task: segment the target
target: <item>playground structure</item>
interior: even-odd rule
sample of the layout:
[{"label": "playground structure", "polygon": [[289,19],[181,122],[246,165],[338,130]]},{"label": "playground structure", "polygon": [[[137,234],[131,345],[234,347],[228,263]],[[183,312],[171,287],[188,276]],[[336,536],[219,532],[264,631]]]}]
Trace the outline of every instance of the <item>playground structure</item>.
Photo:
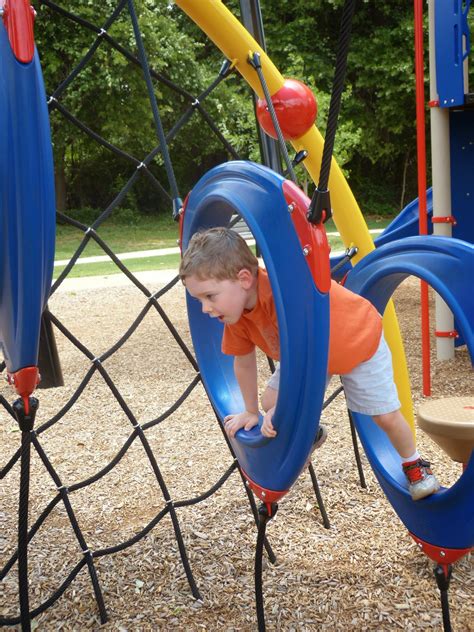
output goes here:
[{"label": "playground structure", "polygon": [[[370,273],[379,274],[378,269],[383,265],[390,265],[390,256],[401,256],[402,262],[407,266],[403,273],[413,274],[414,270],[410,268],[406,260],[411,257],[403,251],[397,255],[397,247],[400,248],[400,244],[393,245],[378,249],[371,259],[368,255],[373,247],[362,217],[346,183],[337,167],[333,164],[330,186],[332,204],[335,211],[335,220],[344,239],[348,242],[355,241],[360,249],[357,258],[357,270],[368,270],[369,280],[366,284],[367,292],[374,291],[374,301],[377,294],[382,296],[380,306],[382,310],[393,289],[393,284],[387,288],[381,294],[380,285],[370,279]],[[272,94],[280,89],[283,80],[276,70],[271,65],[263,50],[259,49],[240,26],[236,27],[236,21],[225,12],[222,4],[213,2],[200,5],[207,8],[203,19],[208,20],[203,28],[212,38],[212,29],[219,25],[218,34],[227,43],[238,48],[224,51],[227,57],[233,61],[238,59],[240,63],[234,63],[238,70],[249,75],[249,81],[257,93],[260,89],[256,79],[255,71],[247,62],[249,48],[260,55],[262,63],[262,67],[269,89]],[[23,436],[26,446],[23,451],[22,458],[27,458],[27,445],[30,439],[32,419],[30,412],[30,401],[29,397],[36,383],[36,372],[32,379],[30,371],[17,376],[18,371],[25,367],[35,366],[34,355],[37,351],[37,338],[32,327],[33,337],[27,351],[32,355],[25,361],[24,356],[15,357],[12,351],[18,352],[19,347],[14,339],[9,339],[2,333],[2,341],[6,349],[5,356],[8,371],[13,377],[14,383],[21,397],[21,401],[24,405],[24,412],[15,412],[22,424]],[[463,512],[464,519],[461,540],[451,535],[445,541],[446,529],[442,524],[436,533],[434,542],[430,542],[431,533],[430,529],[422,531],[420,539],[441,549],[448,547],[465,552],[472,546],[472,514],[466,513],[473,510],[464,504],[469,500],[469,483],[472,479],[473,471],[472,463],[465,472],[461,480],[450,491],[439,496],[445,500],[455,503],[456,511]],[[225,167],[208,177],[211,181],[214,176],[214,185],[219,190],[211,189],[207,194],[211,202],[207,201],[204,192],[200,198],[199,186],[205,187],[206,180],[196,188],[188,203],[188,208],[185,214],[184,237],[184,244],[197,225],[207,225],[217,220],[213,217],[209,219],[210,208],[212,213],[212,195],[221,195],[221,179],[226,172],[236,179],[240,189],[242,183],[240,174],[245,173],[245,167],[236,164]],[[270,271],[276,283],[282,283],[282,297],[284,294],[284,272],[278,265],[277,259],[274,260],[274,253],[278,245],[278,235],[265,224],[269,220],[263,216],[255,216],[250,213],[246,214],[241,205],[235,201],[236,194],[231,191],[228,198],[229,212],[233,208],[243,214],[261,246],[267,265],[275,263],[274,269],[270,266]],[[457,313],[464,339],[472,351],[472,326],[469,322],[469,316],[473,314],[472,298],[465,295],[462,279],[466,277],[469,264],[472,259],[472,246],[459,246],[460,252],[458,260],[460,268],[453,306]],[[322,403],[322,377],[325,370],[323,356],[319,355],[318,362],[315,355],[309,357],[310,365],[298,368],[298,375],[310,376],[311,381],[306,384],[308,391],[316,385],[319,390],[316,398],[303,398],[307,407],[304,411],[289,411],[290,417],[299,416],[304,420],[319,418],[319,413]],[[295,142],[296,151],[309,150],[308,170],[312,171],[317,182],[318,168],[317,156],[321,154],[322,146],[322,140],[314,127]],[[389,314],[388,321],[388,330],[391,335],[396,357],[401,356],[399,375],[399,387],[404,393],[405,413],[411,409],[411,400],[403,357],[403,352],[393,314]],[[399,480],[394,485],[387,474],[388,470],[386,466],[375,463],[375,459],[379,459],[378,450],[374,451],[372,464],[382,483],[388,481],[389,485],[385,490],[389,498],[392,493],[396,496],[395,502],[406,508],[406,493],[401,490],[402,486]],[[306,437],[298,448],[299,454],[293,461],[293,469],[289,477],[289,482],[283,480],[277,485],[277,489],[287,489],[295,480],[307,455],[310,446]],[[299,250],[297,240],[288,241],[288,257],[295,258],[295,265],[299,265],[301,269],[301,277],[306,285],[309,295],[311,278],[308,273],[305,260]],[[305,336],[310,335],[309,326],[311,319],[322,318],[320,325],[324,330],[324,314],[321,308],[322,302],[316,302],[312,308],[305,306],[309,311],[307,322],[308,329]],[[300,338],[289,336],[288,345],[283,356],[289,362],[293,362],[293,346],[307,342],[301,334]],[[439,284],[439,292],[447,294],[447,289],[453,274],[452,270],[447,266],[442,268],[442,274],[436,275],[444,278]],[[417,535],[419,517],[413,517],[417,510],[406,509],[408,526],[413,535]],[[364,438],[362,428],[364,424],[362,419],[357,425],[370,458],[370,445],[380,446],[380,438]],[[216,383],[221,379],[219,374],[209,377],[209,371],[206,367],[203,372],[203,380],[209,379],[207,389],[211,396]],[[262,489],[272,489],[272,477],[265,468],[261,473],[263,480],[259,484]],[[41,271],[42,284],[33,284],[38,287],[49,288],[50,268],[45,269],[38,264]],[[240,461],[245,458],[246,451],[243,446],[243,438],[239,439],[233,447]],[[431,510],[443,515],[448,519],[449,515],[445,510],[443,501],[430,503]],[[289,201],[283,196],[280,202],[282,222],[288,221],[288,207]],[[46,290],[41,295],[36,297],[36,313],[40,315],[48,294]],[[442,239],[438,247],[446,256],[447,261],[453,246]],[[26,627],[26,621],[28,617],[27,602],[23,593],[22,625]],[[254,169],[249,167],[250,195],[253,196],[253,187],[256,177]],[[15,288],[11,293],[17,297],[20,305],[24,305],[24,296],[31,293],[27,290],[23,295]],[[8,311],[2,317],[2,326],[4,327],[5,319],[12,314],[8,301],[4,301],[1,307]],[[90,357],[93,364],[93,370],[103,372],[100,358]],[[8,53],[10,45],[6,38],[5,30],[2,30],[4,52],[3,59]],[[86,555],[83,564],[87,563],[93,579],[93,567],[92,560]],[[249,477],[254,473],[246,470],[253,470],[256,463],[249,462],[248,468],[242,468]],[[184,10],[197,11],[197,7],[186,6],[193,3],[180,2]],[[281,455],[287,449],[287,445],[283,445],[285,436],[282,432],[282,440],[278,449],[282,450]],[[432,257],[435,268],[440,257],[428,250]],[[23,62],[28,67],[33,68],[37,71],[38,65],[30,64],[27,57]],[[222,28],[222,24],[228,24],[232,35],[238,34],[238,37],[232,36]],[[194,216],[198,219],[190,227],[186,225],[186,221]],[[62,490],[58,496],[66,503],[67,491]],[[25,279],[17,287],[24,287],[33,280]],[[2,272],[7,275],[11,275],[11,270],[2,265]],[[27,375],[29,380],[25,387],[21,381],[23,375]],[[417,271],[422,278],[428,273],[420,267]],[[28,188],[24,183],[18,182],[19,190],[24,190]],[[216,357],[211,357],[210,362],[211,367],[217,365]],[[201,17],[193,13],[192,17],[199,25]],[[353,283],[357,283],[358,273],[350,277]],[[136,428],[134,438],[139,436],[141,440],[140,428]],[[174,196],[176,211],[179,207],[178,196]],[[284,309],[286,301],[282,298],[280,304],[280,310]],[[32,440],[38,450],[38,441],[34,435]],[[427,520],[425,515],[421,521],[425,529]],[[364,257],[364,267],[359,267],[359,261]],[[206,366],[206,361],[200,358],[199,365]],[[348,210],[347,216],[339,211],[340,208]],[[155,301],[158,297],[151,296],[152,304],[156,307]],[[26,559],[20,559],[20,567],[22,561],[24,571]],[[291,398],[284,399],[285,405],[289,405]],[[44,198],[51,200],[51,190]],[[400,269],[388,272],[395,272],[400,278]],[[435,275],[428,280],[435,284]],[[224,12],[216,17],[215,10]],[[228,217],[221,217],[219,221],[227,221]],[[26,235],[28,246],[32,238]],[[161,143],[164,148],[167,144],[160,138]],[[276,414],[288,412],[279,409]],[[296,386],[292,384],[291,389],[293,394]],[[41,98],[37,96],[36,100],[41,104]],[[219,408],[213,402],[220,417]],[[257,448],[272,450],[271,445],[266,448]],[[282,223],[282,229],[289,230]],[[23,539],[28,535],[23,531]],[[414,246],[421,247],[417,241]],[[228,388],[229,392],[234,392],[232,388]],[[412,529],[413,519],[416,525]],[[96,591],[97,596],[97,584],[94,584]],[[424,264],[426,257],[422,255]],[[46,226],[51,228],[51,222]],[[297,255],[300,263],[296,262]],[[3,286],[10,286],[7,282]],[[287,432],[287,439],[291,438]],[[373,287],[379,288],[376,292]],[[269,195],[267,190],[264,195]],[[325,301],[323,296],[320,301]],[[3,86],[8,85],[4,81]],[[318,353],[322,353],[318,347]]]}]

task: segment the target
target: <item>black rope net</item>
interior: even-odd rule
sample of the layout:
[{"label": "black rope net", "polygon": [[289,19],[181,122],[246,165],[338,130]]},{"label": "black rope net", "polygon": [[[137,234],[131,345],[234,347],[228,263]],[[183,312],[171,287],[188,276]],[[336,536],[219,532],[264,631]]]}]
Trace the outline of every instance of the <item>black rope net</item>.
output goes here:
[{"label": "black rope net", "polygon": [[[238,465],[226,435],[222,432],[233,459],[211,487],[197,496],[181,499],[174,498],[160,467],[157,455],[160,446],[150,432],[175,414],[201,384],[199,369],[188,344],[187,332],[181,333],[167,313],[166,297],[179,281],[177,275],[156,292],[149,290],[115,253],[101,236],[101,227],[126,199],[128,194],[146,178],[156,190],[157,195],[166,197],[176,219],[182,204],[168,146],[191,117],[198,116],[220,143],[229,158],[238,159],[238,154],[226,139],[205,108],[206,97],[232,72],[230,63],[224,62],[210,85],[199,94],[192,94],[149,66],[133,0],[120,0],[111,14],[100,27],[49,0],[40,0],[41,21],[53,13],[92,33],[93,42],[79,63],[49,96],[48,103],[51,117],[61,117],[62,124],[74,126],[78,132],[130,164],[130,178],[107,206],[89,226],[58,211],[58,221],[73,226],[81,237],[77,249],[52,286],[51,297],[56,294],[90,242],[94,242],[137,290],[137,313],[132,323],[124,325],[122,334],[114,331],[115,343],[100,353],[74,333],[76,322],[66,323],[48,308],[43,316],[74,350],[73,370],[79,384],[69,389],[67,397],[51,415],[30,432],[22,433],[21,446],[0,465],[0,481],[5,480],[12,499],[18,488],[15,484],[19,462],[22,468],[18,547],[0,561],[0,581],[10,584],[10,590],[19,594],[19,615],[13,603],[8,614],[0,614],[0,625],[9,626],[20,624],[24,630],[30,629],[30,621],[53,605],[72,584],[81,570],[88,573],[102,623],[107,620],[107,611],[101,582],[97,570],[97,560],[127,549],[147,536],[165,517],[169,517],[180,561],[192,594],[198,600],[201,595],[192,571],[177,511],[207,499],[227,481]],[[73,81],[79,80],[100,46],[110,46],[143,75],[154,123],[156,144],[145,156],[134,156],[98,134],[66,107],[63,100]],[[79,508],[94,492],[94,487],[114,471],[116,466],[129,459],[133,473],[133,455],[138,449],[146,453],[152,482],[147,493],[155,509],[147,524],[116,545],[93,548],[81,525]],[[114,378],[118,365],[129,366],[130,381],[139,381],[142,376],[134,374],[134,336],[150,318],[154,318],[151,335],[158,341],[153,348],[165,348],[177,365],[187,365],[186,379],[178,378],[179,396],[171,401],[166,397],[149,407],[147,401],[133,402],[127,395],[127,384]],[[52,543],[41,539],[45,522],[60,509],[62,518],[59,538],[70,538],[71,557],[60,569],[49,569],[55,578],[52,588],[46,593],[28,586],[27,560],[29,547],[39,540],[39,548],[44,547],[45,561]],[[78,482],[74,471],[62,458],[60,443],[81,442],[69,421],[70,412],[79,410],[87,417],[102,442],[114,447],[113,455],[94,470],[95,460],[91,457],[91,474]],[[164,130],[156,94],[158,85],[164,85],[175,93],[182,107],[169,131]],[[110,31],[116,21],[125,17],[131,22],[137,55],[111,36]],[[42,508],[28,506],[28,494],[34,495],[39,487],[51,489],[51,500]],[[90,410],[81,403],[86,389],[96,389],[98,381],[101,385],[95,410]],[[157,157],[163,161],[168,182],[165,186],[158,179],[151,168]],[[329,526],[312,466],[310,471],[325,525]],[[250,490],[243,485],[257,526],[259,521],[257,506]],[[8,418],[16,419],[15,410],[1,393],[0,402]],[[173,381],[173,366],[158,366],[158,373]],[[42,473],[29,480],[30,455]],[[102,315],[114,310],[114,304],[105,303],[98,289]],[[285,158],[288,173],[295,178],[286,149],[279,147]],[[76,297],[78,322],[85,306]],[[275,557],[266,539],[265,546],[271,560]],[[149,419],[149,408],[161,411]],[[101,533],[101,517],[97,516],[97,533]],[[14,576],[15,565],[19,566],[19,581]],[[149,364],[159,365],[159,359],[154,358]],[[154,400],[156,395],[147,393],[148,400]],[[56,440],[49,440],[54,427]],[[100,442],[92,447],[100,452]],[[0,373],[6,368],[2,362]]]},{"label": "black rope net", "polygon": [[[200,593],[192,571],[182,533],[177,510],[203,501],[220,488],[238,467],[235,458],[211,488],[192,498],[173,499],[147,433],[174,414],[201,382],[198,366],[183,336],[174,325],[162,303],[164,297],[179,282],[176,276],[157,292],[150,291],[118,257],[100,235],[101,227],[143,178],[147,178],[161,196],[165,196],[171,203],[173,215],[177,216],[182,204],[169,152],[168,145],[192,116],[199,116],[221,143],[229,158],[238,158],[238,154],[226,139],[204,107],[205,98],[229,75],[230,64],[224,62],[213,82],[200,94],[191,94],[149,66],[133,0],[121,0],[106,21],[99,27],[49,0],[41,0],[41,20],[46,19],[46,9],[93,33],[93,42],[81,61],[49,96],[48,103],[51,117],[62,117],[64,124],[75,126],[79,132],[130,163],[130,177],[111,202],[89,226],[58,212],[58,220],[76,228],[82,236],[79,246],[52,286],[51,295],[55,294],[69,274],[90,241],[94,241],[136,288],[144,299],[145,306],[139,310],[134,320],[106,351],[98,353],[74,334],[74,324],[68,326],[52,311],[46,310],[44,316],[76,350],[78,370],[85,366],[79,384],[57,412],[30,432],[23,434],[22,447],[8,457],[5,464],[0,464],[0,480],[5,479],[11,489],[15,489],[16,467],[21,460],[22,468],[32,458],[42,464],[44,475],[40,480],[28,480],[28,466],[22,477],[22,495],[26,497],[26,504],[20,504],[20,530],[19,546],[0,567],[0,580],[16,583],[12,575],[16,564],[28,557],[21,552],[41,537],[41,528],[56,509],[61,506],[67,519],[60,537],[71,536],[71,544],[75,549],[73,563],[66,568],[49,595],[28,607],[28,576],[18,583],[20,598],[20,614],[14,614],[15,607],[12,602],[11,613],[0,615],[0,625],[7,626],[21,624],[23,629],[30,629],[30,620],[46,610],[64,593],[84,568],[89,575],[102,622],[108,620],[103,591],[95,565],[98,559],[126,549],[143,539],[166,515],[170,518],[180,558],[192,595],[199,600]],[[68,110],[62,100],[72,82],[79,78],[100,46],[110,45],[143,74],[149,97],[156,135],[156,144],[146,156],[133,156],[99,135]],[[116,545],[93,549],[83,532],[73,498],[82,492],[86,502],[88,488],[110,474],[117,465],[136,449],[145,451],[153,475],[155,490],[160,490],[161,499],[152,519],[132,536]],[[134,375],[129,341],[151,313],[162,323],[157,333],[161,345],[174,348],[173,354],[181,356],[190,367],[188,383],[182,385],[180,395],[157,416],[146,420],[115,382],[113,375],[113,362],[130,362],[130,380],[141,378]],[[84,414],[90,416],[92,424],[104,414],[127,420],[128,431],[118,427],[107,439],[118,446],[114,457],[84,480],[76,481],[74,475],[48,447],[48,434],[53,428],[62,435],[65,442],[73,441],[73,428],[67,428],[67,416],[74,407],[80,407],[82,394],[98,380],[102,380],[115,406],[102,400],[97,402],[97,412],[85,410]],[[162,83],[175,92],[184,106],[174,125],[165,133],[155,92],[158,83]],[[115,21],[126,14],[132,25],[138,56],[113,38],[109,32]],[[37,485],[49,485],[53,491],[50,502],[35,515],[31,510],[28,522],[28,492],[34,493]],[[165,186],[156,178],[150,166],[159,155],[162,159],[169,182]],[[15,420],[15,411],[4,396],[0,394],[0,403],[7,414]],[[257,524],[257,509],[251,492],[245,488]],[[172,367],[165,368],[172,380]],[[6,368],[2,362],[0,372]]]}]

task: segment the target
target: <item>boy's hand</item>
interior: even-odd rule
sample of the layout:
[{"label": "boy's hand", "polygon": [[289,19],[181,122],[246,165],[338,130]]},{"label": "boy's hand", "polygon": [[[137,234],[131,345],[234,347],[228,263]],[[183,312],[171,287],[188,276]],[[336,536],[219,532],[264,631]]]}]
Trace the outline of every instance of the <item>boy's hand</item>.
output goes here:
[{"label": "boy's hand", "polygon": [[278,434],[274,428],[272,422],[275,409],[275,405],[265,413],[263,423],[261,429],[261,433],[266,437],[273,438]]},{"label": "boy's hand", "polygon": [[226,432],[230,437],[234,437],[236,433],[239,429],[243,428],[247,431],[253,427],[258,424],[259,418],[258,413],[253,413],[246,411],[236,414],[227,415],[224,419],[224,427]]}]

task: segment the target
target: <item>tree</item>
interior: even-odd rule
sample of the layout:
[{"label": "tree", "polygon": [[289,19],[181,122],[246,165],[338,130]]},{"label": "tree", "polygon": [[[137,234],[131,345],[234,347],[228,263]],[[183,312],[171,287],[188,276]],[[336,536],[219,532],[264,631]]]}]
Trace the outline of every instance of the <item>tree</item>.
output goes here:
[{"label": "tree", "polygon": [[[413,29],[412,6],[401,0],[393,0],[389,5],[370,0],[358,3],[354,21],[346,84],[336,140],[335,153],[363,207],[372,211],[395,210],[402,190],[407,189],[407,196],[416,196],[414,158],[415,152],[415,107],[413,61]],[[157,143],[148,95],[140,69],[103,40],[90,62],[60,96],[60,102],[76,117],[110,142],[141,160]],[[315,92],[319,105],[318,125],[324,134],[335,64],[343,0],[261,0],[268,52],[282,74],[302,79]],[[151,67],[189,92],[188,98],[155,81],[155,90],[165,131],[169,130],[195,97],[203,91],[217,75],[222,59],[220,52],[177,6],[165,0],[136,0],[141,30]],[[64,206],[105,206],[130,176],[134,167],[124,159],[110,154],[53,111],[52,124],[59,198]],[[65,19],[40,2],[41,9],[37,26],[37,39],[49,94],[69,75],[95,41],[96,34]],[[205,101],[204,105],[220,130],[242,157],[258,158],[257,138],[249,89],[237,75],[230,75]],[[170,152],[183,196],[202,173],[230,156],[196,112],[186,125],[170,143]],[[118,0],[76,0],[67,7],[84,19],[101,26],[117,6]],[[169,203],[161,197],[145,178],[123,204],[148,212],[169,208]],[[107,32],[135,56],[137,52],[129,15],[126,8]],[[150,168],[161,182],[167,182],[162,160],[158,155]],[[227,4],[234,13],[239,14],[239,0],[228,0]]]},{"label": "tree", "polygon": [[[102,40],[92,58],[73,81],[58,94],[59,103],[82,123],[112,144],[140,160],[158,144],[150,103],[141,69]],[[217,56],[203,64],[200,57],[205,46],[187,33],[176,18],[176,10],[166,2],[138,0],[136,4],[140,27],[150,66],[189,93],[188,97],[155,80],[154,86],[164,130],[169,131],[182,114],[216,76],[222,62]],[[53,110],[51,117],[59,208],[92,206],[96,208],[106,206],[134,171],[133,164],[110,153]],[[36,28],[37,45],[40,52],[47,91],[50,96],[77,66],[96,40],[97,34],[58,14],[42,3]],[[177,177],[185,193],[201,174],[218,161],[228,157],[220,142],[207,128],[200,116],[196,113],[170,144],[170,151]],[[246,143],[251,122],[251,105],[249,97],[231,86],[236,80],[231,78],[219,87],[204,103],[220,129],[228,135],[245,155],[253,152],[257,142]],[[143,178],[124,204],[150,212],[163,208],[169,209],[169,203],[157,195],[149,180]],[[76,0],[72,11],[80,18],[101,27],[117,5],[117,1],[105,0],[100,4],[87,0]],[[107,32],[122,46],[134,55],[138,54],[129,13],[125,9]],[[162,160],[159,154],[149,168],[161,182],[167,182]],[[242,118],[229,115],[227,106],[239,108],[244,112]],[[196,157],[192,164],[189,157]]]}]

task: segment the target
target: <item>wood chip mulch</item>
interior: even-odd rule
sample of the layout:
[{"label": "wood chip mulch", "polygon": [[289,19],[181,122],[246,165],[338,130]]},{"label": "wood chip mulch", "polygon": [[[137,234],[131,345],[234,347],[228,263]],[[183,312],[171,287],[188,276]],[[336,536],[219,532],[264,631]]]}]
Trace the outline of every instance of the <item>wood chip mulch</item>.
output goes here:
[{"label": "wood chip mulch", "polygon": [[[328,440],[312,458],[332,528],[324,529],[308,472],[303,473],[269,525],[267,534],[277,557],[277,564],[264,563],[264,589],[267,630],[295,631],[395,631],[442,630],[442,616],[431,561],[422,555],[388,504],[363,456],[367,490],[359,485],[343,398],[339,396],[323,416],[329,430]],[[256,530],[241,480],[236,471],[221,489],[204,503],[176,510],[191,566],[203,600],[194,600],[185,575],[169,514],[144,539],[122,552],[96,559],[96,565],[110,621],[101,627],[89,574],[84,567],[61,598],[32,624],[35,630],[73,631],[222,630],[229,632],[256,630],[253,571]],[[123,542],[138,532],[164,508],[163,497],[142,445],[137,439],[116,467],[98,482],[70,494],[71,503],[89,548],[94,551]],[[181,407],[164,422],[145,432],[173,501],[195,497],[212,486],[233,462],[201,385],[197,386]],[[149,312],[133,336],[103,365],[140,423],[155,419],[174,403],[194,377],[194,371],[154,309]],[[54,426],[39,437],[43,447],[65,486],[85,479],[107,465],[131,434],[131,424],[100,375],[96,372],[75,405]],[[59,292],[50,301],[50,309],[97,357],[116,342],[147,302],[132,285],[128,287]],[[30,606],[35,608],[57,590],[82,554],[63,505],[59,503],[36,534],[29,552]],[[410,367],[415,406],[422,400],[418,280],[408,279],[396,293],[395,300]],[[49,419],[69,401],[91,364],[59,331],[56,336],[66,386],[37,392],[40,402],[36,428]],[[458,632],[474,631],[474,573],[471,555],[454,566],[450,592],[452,627]],[[458,349],[454,361],[438,362],[432,349],[433,396],[472,395],[472,370],[466,349]],[[15,550],[19,464],[0,483],[0,568]],[[30,525],[56,493],[55,486],[35,453],[32,462]],[[449,486],[460,476],[460,465],[451,461],[421,430],[417,437],[421,453],[432,462],[442,484]],[[183,289],[178,283],[160,302],[182,337],[190,344]],[[0,468],[19,447],[20,435],[16,423],[2,410],[0,414]],[[18,616],[16,565],[0,586],[0,615]],[[0,391],[9,402],[15,397],[5,382]]]}]

